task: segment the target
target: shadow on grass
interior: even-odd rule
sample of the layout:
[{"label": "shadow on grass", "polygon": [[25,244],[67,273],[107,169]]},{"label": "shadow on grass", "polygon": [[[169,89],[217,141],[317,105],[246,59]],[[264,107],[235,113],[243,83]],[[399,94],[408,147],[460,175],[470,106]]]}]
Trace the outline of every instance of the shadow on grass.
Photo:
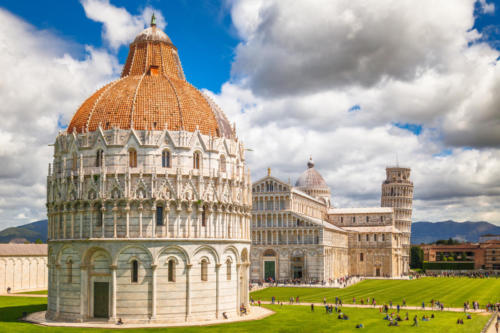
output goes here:
[{"label": "shadow on grass", "polygon": [[15,306],[8,307],[4,307],[0,308],[0,322],[16,322],[22,317],[24,312],[28,314],[33,312],[37,312],[46,310],[47,306],[46,304],[39,304],[37,305]]}]

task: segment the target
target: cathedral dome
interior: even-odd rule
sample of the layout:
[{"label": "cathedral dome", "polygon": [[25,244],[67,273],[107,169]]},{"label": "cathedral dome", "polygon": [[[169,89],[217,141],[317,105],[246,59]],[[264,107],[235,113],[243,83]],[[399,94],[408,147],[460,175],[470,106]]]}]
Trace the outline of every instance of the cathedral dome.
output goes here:
[{"label": "cathedral dome", "polygon": [[193,132],[198,129],[202,134],[230,138],[234,137],[233,130],[228,120],[220,108],[209,98],[186,81],[178,55],[177,49],[166,34],[158,28],[153,20],[151,26],[140,33],[130,45],[129,53],[120,78],[99,89],[82,104],[73,117],[68,127],[68,133],[75,132],[79,133],[98,130],[99,126],[104,130],[114,128],[144,130],[183,130]]},{"label": "cathedral dome", "polygon": [[307,170],[303,172],[296,182],[295,186],[302,188],[328,188],[328,186],[323,178],[319,172],[314,169],[314,163],[311,157],[307,164],[308,168]]}]

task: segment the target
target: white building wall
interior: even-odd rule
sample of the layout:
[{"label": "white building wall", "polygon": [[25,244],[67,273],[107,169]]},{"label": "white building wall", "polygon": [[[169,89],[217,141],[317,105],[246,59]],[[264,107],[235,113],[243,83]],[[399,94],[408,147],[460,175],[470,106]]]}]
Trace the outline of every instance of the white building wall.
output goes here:
[{"label": "white building wall", "polygon": [[7,293],[7,288],[11,287],[11,293],[40,290],[46,290],[48,285],[47,270],[47,257],[43,256],[0,256],[0,294]]}]

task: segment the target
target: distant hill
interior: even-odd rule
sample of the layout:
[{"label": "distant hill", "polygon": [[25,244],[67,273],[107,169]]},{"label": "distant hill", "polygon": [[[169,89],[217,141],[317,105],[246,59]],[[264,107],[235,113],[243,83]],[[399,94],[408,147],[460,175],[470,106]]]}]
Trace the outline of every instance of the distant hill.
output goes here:
[{"label": "distant hill", "polygon": [[[411,244],[430,243],[440,239],[456,238],[463,241],[476,242],[479,240],[479,236],[486,234],[500,234],[500,227],[487,222],[466,222],[444,221],[440,222],[416,222],[412,223]],[[34,242],[39,239],[46,243],[47,238],[47,220],[42,220],[20,226],[8,228],[0,232],[0,243],[7,243],[14,239],[26,238],[29,242]]]},{"label": "distant hill", "polygon": [[47,228],[48,220],[41,220],[16,227],[10,227],[0,231],[0,243],[8,243],[12,240],[17,238],[18,239],[24,238],[30,242],[34,242],[38,239],[40,239],[45,243],[47,240]]},{"label": "distant hill", "polygon": [[412,223],[411,243],[414,244],[427,243],[431,243],[441,239],[445,239],[454,238],[462,241],[475,242],[479,242],[479,236],[486,234],[500,234],[500,227],[484,221],[478,222],[468,222],[443,221],[441,222],[418,222]]}]

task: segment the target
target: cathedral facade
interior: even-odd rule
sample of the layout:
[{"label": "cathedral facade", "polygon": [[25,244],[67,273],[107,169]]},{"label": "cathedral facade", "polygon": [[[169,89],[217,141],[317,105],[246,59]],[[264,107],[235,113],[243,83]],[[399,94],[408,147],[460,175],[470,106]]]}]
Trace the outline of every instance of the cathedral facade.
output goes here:
[{"label": "cathedral facade", "polygon": [[410,172],[409,168],[391,167],[386,169],[386,179],[382,186],[382,207],[364,208],[340,208],[332,207],[330,201],[330,189],[320,174],[314,167],[314,163],[310,160],[305,171],[293,186],[272,176],[269,168],[267,176],[253,183],[252,189],[253,197],[252,222],[252,241],[250,277],[252,281],[305,281],[310,282],[329,281],[347,276],[390,277],[400,277],[409,271],[409,239],[411,227],[411,209],[413,193],[413,183],[409,180]]},{"label": "cathedral facade", "polygon": [[48,305],[46,318],[57,321],[122,320],[128,323],[164,322],[170,323],[221,318],[223,313],[232,318],[239,316],[240,304],[248,305],[248,282],[250,239],[251,193],[250,175],[245,163],[244,148],[226,117],[214,102],[186,81],[176,48],[166,34],[157,27],[153,19],[150,27],[139,34],[131,45],[121,78],[102,87],[81,105],[65,131],[60,133],[55,141],[53,162],[47,178],[48,243]]}]

